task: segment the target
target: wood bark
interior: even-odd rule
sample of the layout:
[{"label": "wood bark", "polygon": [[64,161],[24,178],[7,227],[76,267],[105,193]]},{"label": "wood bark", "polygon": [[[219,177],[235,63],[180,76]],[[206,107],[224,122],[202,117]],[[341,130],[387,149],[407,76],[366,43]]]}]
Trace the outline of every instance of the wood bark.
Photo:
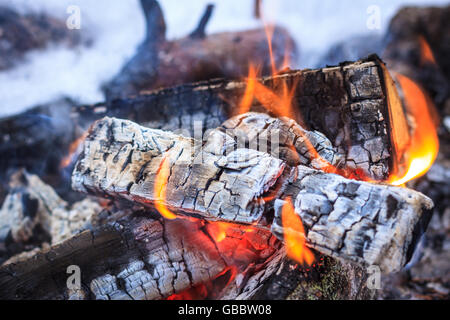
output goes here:
[{"label": "wood bark", "polygon": [[[26,259],[0,266],[0,298],[5,299],[163,299],[205,283],[214,286],[214,291],[208,292],[208,297],[218,299],[226,293],[229,298],[236,298],[240,295],[245,296],[258,289],[267,277],[273,272],[274,268],[266,268],[273,260],[278,261],[282,256],[283,250],[279,250],[279,242],[269,232],[259,231],[244,233],[239,226],[228,229],[226,238],[219,243],[214,242],[210,227],[200,220],[190,221],[179,219],[171,221],[154,219],[155,215],[147,211],[137,210],[114,222],[91,230],[87,230],[61,243],[41,251]],[[67,287],[67,268],[73,264],[81,269],[82,287],[75,289]]]},{"label": "wood bark", "polygon": [[[296,210],[308,228],[307,238],[315,249],[328,255],[366,265],[376,264],[385,272],[397,271],[409,261],[419,236],[424,232],[430,216],[426,213],[434,206],[431,200],[419,193],[408,189],[353,180],[306,167],[302,165],[292,168],[283,161],[257,150],[238,148],[226,154],[227,146],[236,146],[233,138],[219,140],[212,133],[213,143],[206,142],[203,149],[195,147],[195,141],[169,132],[144,128],[129,121],[104,117],[93,126],[84,144],[84,148],[73,173],[73,189],[80,191],[108,197],[121,198],[153,208],[155,202],[162,203],[175,213],[191,216],[198,216],[210,220],[253,224],[266,229],[272,221],[269,212],[273,205],[273,199],[290,197],[295,200]],[[162,197],[156,186],[157,177],[163,168],[163,161],[167,161],[169,173],[165,181],[166,195]],[[279,201],[275,201],[275,219],[271,230],[278,235],[282,234],[283,228],[280,223]]]},{"label": "wood bark", "polygon": [[[147,90],[221,77],[228,78],[236,78],[246,76],[250,63],[261,66],[263,74],[269,74],[271,69],[270,55],[266,32],[263,28],[238,32],[226,32],[208,35],[205,34],[206,25],[213,11],[213,6],[208,6],[197,27],[189,36],[168,42],[165,36],[166,27],[162,11],[157,1],[151,0],[142,0],[141,4],[147,21],[147,35],[134,56],[111,81],[104,86],[105,94],[108,100],[127,97],[138,94],[142,90]],[[296,44],[285,28],[275,27],[272,38],[272,51],[275,63],[280,66],[286,54],[292,60],[296,60]]]}]

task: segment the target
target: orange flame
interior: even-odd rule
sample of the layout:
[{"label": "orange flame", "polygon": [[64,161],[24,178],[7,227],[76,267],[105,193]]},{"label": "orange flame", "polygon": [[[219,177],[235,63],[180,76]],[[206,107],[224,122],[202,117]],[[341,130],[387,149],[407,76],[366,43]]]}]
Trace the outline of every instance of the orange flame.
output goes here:
[{"label": "orange flame", "polygon": [[408,168],[405,174],[401,178],[395,175],[391,177],[389,182],[394,185],[400,186],[413,179],[421,176],[426,173],[433,163],[437,155],[439,148],[439,142],[436,130],[436,126],[432,116],[435,114],[434,106],[430,99],[422,89],[413,81],[409,78],[403,75],[397,73],[396,77],[403,91],[408,111],[410,112],[415,121],[416,126],[414,132],[409,148],[406,152],[409,160],[408,164]]},{"label": "orange flame", "polygon": [[61,160],[60,164],[60,168],[63,169],[69,166],[72,162],[75,154],[79,148],[81,144],[86,138],[88,134],[87,130],[85,133],[70,144],[68,154]]},{"label": "orange flame", "polygon": [[432,51],[428,43],[424,37],[425,36],[420,35],[419,38],[420,47],[421,57],[421,65],[423,65],[427,63],[436,64],[436,61]]},{"label": "orange flame", "polygon": [[155,179],[154,191],[155,201],[155,207],[161,215],[167,219],[173,220],[178,217],[168,209],[164,202],[166,198],[166,193],[168,178],[169,180],[170,170],[169,161],[167,161],[167,156],[164,156],[161,162],[160,167]]},{"label": "orange flame", "polygon": [[311,250],[306,246],[306,242],[304,229],[303,224],[299,216],[296,214],[290,198],[288,198],[282,208],[282,223],[284,230],[284,237],[286,249],[287,256],[301,264],[305,264],[310,265],[314,262],[315,257]]},{"label": "orange flame", "polygon": [[253,225],[245,227],[242,225],[232,223],[217,221],[215,222],[209,222],[208,225],[208,231],[209,233],[216,243],[219,243],[223,241],[227,236],[227,232],[232,229],[239,230],[242,232],[247,233],[255,231],[255,229]]}]

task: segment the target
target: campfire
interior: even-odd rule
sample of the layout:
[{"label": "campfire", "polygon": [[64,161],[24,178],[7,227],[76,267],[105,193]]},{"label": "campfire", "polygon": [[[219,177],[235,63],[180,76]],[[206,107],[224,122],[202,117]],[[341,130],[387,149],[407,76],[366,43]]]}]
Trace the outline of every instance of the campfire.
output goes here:
[{"label": "campfire", "polygon": [[[394,22],[389,32],[399,38],[388,44],[382,60],[377,54],[316,69],[295,70],[290,67],[299,54],[292,36],[286,29],[267,22],[257,0],[256,12],[263,25],[260,29],[207,35],[205,29],[215,7],[209,4],[194,31],[183,39],[166,40],[164,15],[157,1],[140,1],[146,20],[146,37],[133,58],[103,87],[106,102],[93,105],[46,106],[0,121],[3,142],[1,166],[10,181],[0,214],[0,247],[3,259],[0,268],[0,297],[19,299],[134,299],[171,300],[284,298],[301,286],[300,298],[328,298],[320,289],[326,277],[335,278],[338,299],[376,298],[378,292],[367,284],[371,268],[387,277],[417,263],[417,255],[434,210],[440,206],[435,197],[414,190],[414,181],[426,175],[439,155],[440,99],[423,77],[424,69],[442,70],[435,43],[429,45],[427,34],[397,35]],[[396,52],[407,41],[417,50],[419,57],[412,63]],[[66,285],[69,265],[81,269],[81,280],[70,286]],[[45,169],[36,170],[45,157]]]}]

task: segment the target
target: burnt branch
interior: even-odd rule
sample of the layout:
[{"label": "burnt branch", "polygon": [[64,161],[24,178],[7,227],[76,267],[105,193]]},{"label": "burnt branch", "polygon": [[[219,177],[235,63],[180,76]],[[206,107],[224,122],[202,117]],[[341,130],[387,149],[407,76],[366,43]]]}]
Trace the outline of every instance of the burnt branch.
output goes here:
[{"label": "burnt branch", "polygon": [[212,4],[208,4],[197,27],[189,36],[192,38],[204,38],[206,35],[205,30],[213,12],[215,6]]},{"label": "burnt branch", "polygon": [[144,43],[147,45],[151,45],[161,43],[165,41],[166,28],[165,21],[161,8],[157,0],[141,0],[141,5],[143,12],[145,16],[146,24],[146,37]]}]

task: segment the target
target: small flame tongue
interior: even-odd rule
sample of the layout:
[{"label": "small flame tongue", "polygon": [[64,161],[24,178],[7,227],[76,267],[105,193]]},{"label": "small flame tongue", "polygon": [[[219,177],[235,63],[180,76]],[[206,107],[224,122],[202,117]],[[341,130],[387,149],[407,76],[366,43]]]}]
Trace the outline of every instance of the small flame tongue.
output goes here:
[{"label": "small flame tongue", "polygon": [[287,256],[301,264],[305,264],[310,265],[314,262],[314,255],[310,249],[306,245],[306,239],[303,224],[299,216],[296,214],[290,198],[288,198],[282,208],[282,222],[284,233],[284,237],[286,249]]},{"label": "small flame tongue", "polygon": [[166,198],[166,193],[167,185],[170,173],[170,162],[166,154],[162,160],[157,174],[155,180],[154,192],[155,194],[155,207],[161,215],[167,219],[172,220],[178,218],[175,214],[168,209],[164,202]]}]

